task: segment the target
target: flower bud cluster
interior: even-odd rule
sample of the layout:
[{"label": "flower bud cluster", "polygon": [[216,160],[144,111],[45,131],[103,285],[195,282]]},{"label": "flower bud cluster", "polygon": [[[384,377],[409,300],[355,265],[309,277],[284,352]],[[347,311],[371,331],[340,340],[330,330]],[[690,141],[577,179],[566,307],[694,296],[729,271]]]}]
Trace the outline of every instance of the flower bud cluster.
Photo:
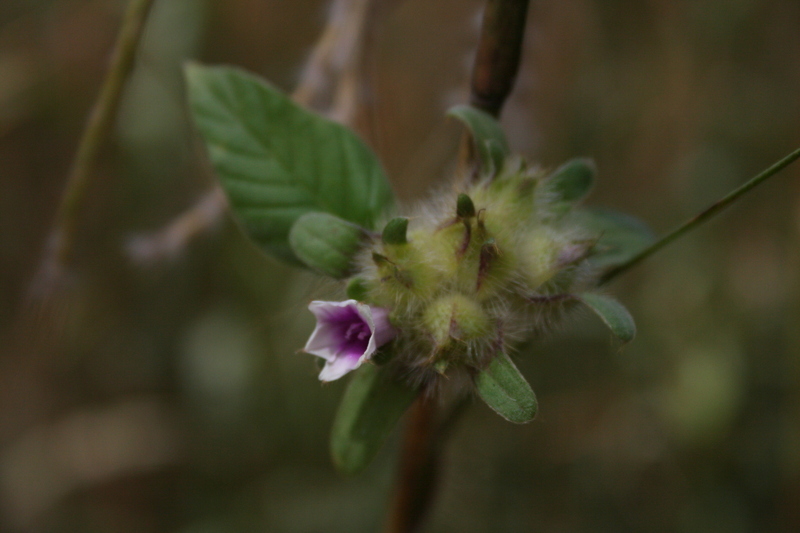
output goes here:
[{"label": "flower bud cluster", "polygon": [[510,343],[551,323],[571,300],[565,296],[585,288],[592,283],[593,273],[585,260],[593,244],[592,237],[570,222],[569,210],[549,188],[547,178],[538,170],[529,168],[520,160],[510,159],[498,175],[433,199],[410,217],[394,219],[386,225],[382,236],[358,255],[357,272],[349,281],[348,296],[371,306],[389,310],[389,320],[398,333],[391,347],[393,358],[407,376],[422,383],[459,371],[484,368],[498,352],[508,352]]}]

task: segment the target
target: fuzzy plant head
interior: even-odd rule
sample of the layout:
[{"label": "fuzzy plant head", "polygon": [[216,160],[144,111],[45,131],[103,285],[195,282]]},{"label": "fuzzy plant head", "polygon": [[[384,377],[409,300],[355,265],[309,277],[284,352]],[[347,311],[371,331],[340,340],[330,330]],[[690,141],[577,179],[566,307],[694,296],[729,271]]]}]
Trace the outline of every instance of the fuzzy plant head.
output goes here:
[{"label": "fuzzy plant head", "polygon": [[197,124],[232,207],[248,234],[270,254],[340,281],[343,299],[335,302],[314,301],[308,306],[318,322],[303,350],[324,362],[319,380],[333,381],[353,372],[334,424],[331,446],[335,463],[344,471],[355,472],[367,464],[409,404],[421,394],[436,396],[444,386],[476,394],[505,419],[520,423],[533,419],[538,406],[532,389],[510,358],[522,340],[543,334],[573,308],[582,305],[595,312],[623,342],[632,340],[636,328],[623,306],[596,289],[603,273],[621,264],[650,243],[651,235],[639,222],[620,214],[581,206],[593,183],[596,169],[589,160],[577,159],[549,172],[510,154],[504,134],[494,117],[468,106],[455,107],[449,114],[466,126],[473,139],[474,164],[466,176],[455,176],[452,186],[410,210],[395,207],[386,177],[373,153],[348,129],[299,108],[278,91],[257,78],[234,69],[190,66],[187,70],[190,103]]},{"label": "fuzzy plant head", "polygon": [[[453,192],[436,195],[405,218],[395,218],[385,226],[380,238],[374,238],[355,256],[355,273],[350,280],[351,295],[370,305],[390,310],[390,319],[398,332],[391,355],[398,372],[417,385],[429,387],[442,377],[451,378],[459,374],[478,374],[499,354],[512,352],[519,341],[548,329],[580,295],[595,284],[598,272],[588,259],[599,237],[572,219],[555,187],[562,173],[549,176],[537,169],[528,167],[519,159],[508,159],[497,173]],[[583,162],[576,162],[569,171],[592,172]]]},{"label": "fuzzy plant head", "polygon": [[[486,147],[475,176],[433,196],[403,216],[392,218],[373,232],[318,214],[306,215],[297,222],[289,237],[296,253],[313,269],[344,279],[349,299],[387,312],[397,337],[381,351],[380,360],[396,378],[433,395],[441,384],[465,383],[467,389],[480,383],[476,378],[502,354],[513,353],[520,341],[545,332],[572,308],[583,302],[612,324],[612,330],[626,342],[634,336],[633,322],[622,306],[602,295],[592,293],[604,268],[595,261],[610,250],[604,231],[579,205],[592,187],[595,169],[590,160],[576,159],[550,173],[527,164],[521,157],[508,156],[501,130],[491,117],[471,108],[458,108],[452,113],[466,124],[474,134],[477,152]],[[330,236],[322,247],[306,236],[326,233]],[[331,248],[346,251],[332,260]],[[483,139],[476,132],[488,132]]]}]

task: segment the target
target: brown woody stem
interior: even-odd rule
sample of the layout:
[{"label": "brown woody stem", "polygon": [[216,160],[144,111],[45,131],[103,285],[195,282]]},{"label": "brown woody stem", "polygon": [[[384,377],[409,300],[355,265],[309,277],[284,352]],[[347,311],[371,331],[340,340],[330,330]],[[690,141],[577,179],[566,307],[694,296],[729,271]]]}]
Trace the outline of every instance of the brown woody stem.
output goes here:
[{"label": "brown woody stem", "polygon": [[497,117],[513,87],[519,67],[529,0],[488,0],[483,15],[482,31],[473,69],[470,104]]},{"label": "brown woody stem", "polygon": [[[466,404],[462,399],[444,419],[435,423],[435,403],[422,395],[412,407],[409,416],[399,464],[398,477],[385,533],[412,533],[420,528],[434,496],[441,452],[446,436]],[[529,0],[488,0],[484,10],[481,34],[472,74],[470,104],[497,117],[513,87],[519,67]],[[468,147],[462,154],[462,161],[474,159]]]},{"label": "brown woody stem", "polygon": [[438,448],[433,441],[436,402],[422,394],[410,409],[401,450],[396,487],[391,504],[386,533],[411,533],[419,529],[431,505],[438,476]]}]

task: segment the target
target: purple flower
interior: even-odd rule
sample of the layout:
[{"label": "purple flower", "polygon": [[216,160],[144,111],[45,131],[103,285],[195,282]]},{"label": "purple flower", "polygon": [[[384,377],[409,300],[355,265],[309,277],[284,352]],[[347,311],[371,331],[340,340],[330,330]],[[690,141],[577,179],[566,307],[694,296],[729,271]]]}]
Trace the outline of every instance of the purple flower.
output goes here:
[{"label": "purple flower", "polygon": [[370,359],[379,347],[396,337],[396,331],[389,322],[387,310],[360,303],[355,300],[347,300],[342,302],[312,301],[308,307],[317,319],[316,327],[304,348],[305,352],[318,356],[327,361],[319,376],[320,381],[332,381],[357,368],[365,361]]}]

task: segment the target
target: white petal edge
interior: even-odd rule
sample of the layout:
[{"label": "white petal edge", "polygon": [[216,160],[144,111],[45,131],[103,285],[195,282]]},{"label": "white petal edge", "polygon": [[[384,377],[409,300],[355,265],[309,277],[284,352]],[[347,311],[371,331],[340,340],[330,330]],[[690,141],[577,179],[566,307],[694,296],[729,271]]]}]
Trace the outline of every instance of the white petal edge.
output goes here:
[{"label": "white petal edge", "polygon": [[331,332],[332,328],[328,323],[318,322],[316,327],[309,338],[303,350],[308,353],[322,358],[327,361],[331,361],[336,357],[337,353],[333,348],[336,342],[331,342],[332,337]]},{"label": "white petal edge", "polygon": [[362,362],[362,358],[354,362],[346,357],[339,357],[332,360],[327,361],[319,375],[320,381],[326,382],[333,381],[340,378],[351,371],[359,367]]}]

